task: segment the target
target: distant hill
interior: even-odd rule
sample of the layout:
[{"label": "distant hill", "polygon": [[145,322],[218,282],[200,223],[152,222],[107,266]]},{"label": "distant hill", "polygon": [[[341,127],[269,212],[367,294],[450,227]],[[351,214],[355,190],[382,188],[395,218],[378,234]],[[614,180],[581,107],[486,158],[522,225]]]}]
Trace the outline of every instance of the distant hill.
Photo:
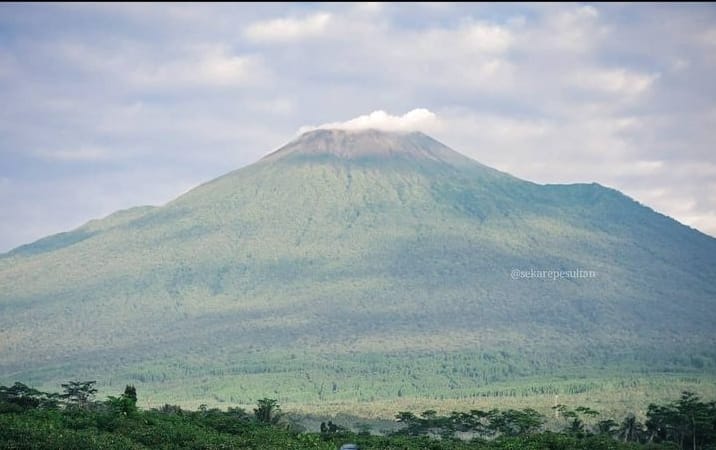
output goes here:
[{"label": "distant hill", "polygon": [[[644,372],[697,371],[716,373],[716,240],[598,184],[538,185],[479,164],[421,133],[319,130],[304,134],[257,162],[202,185],[164,206],[133,208],[18,248],[0,257],[0,384],[19,380],[48,383],[83,376],[109,383],[129,380],[171,393],[177,399],[209,397],[228,402],[252,402],[261,392],[294,401],[388,398],[399,396],[462,395],[501,380],[603,369]],[[583,271],[580,278],[535,278],[542,271]]]}]

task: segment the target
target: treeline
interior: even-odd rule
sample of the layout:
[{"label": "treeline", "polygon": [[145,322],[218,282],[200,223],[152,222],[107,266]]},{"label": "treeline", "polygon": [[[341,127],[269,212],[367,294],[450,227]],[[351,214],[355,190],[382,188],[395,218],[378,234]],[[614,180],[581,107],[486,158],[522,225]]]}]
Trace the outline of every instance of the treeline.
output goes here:
[{"label": "treeline", "polygon": [[417,414],[403,410],[395,418],[402,426],[396,431],[384,436],[372,435],[367,428],[356,433],[329,421],[314,432],[308,432],[285,416],[276,400],[263,398],[251,412],[240,408],[229,408],[225,411],[204,406],[193,412],[168,404],[150,411],[137,408],[137,390],[129,384],[120,395],[97,401],[94,381],[71,381],[62,385],[62,393],[46,393],[17,382],[11,387],[0,386],[0,448],[7,449],[275,449],[336,449],[347,443],[354,443],[362,450],[419,449],[615,449],[684,449],[701,450],[716,449],[716,403],[701,401],[694,393],[684,392],[679,399],[667,404],[649,406],[644,424],[631,415],[619,420],[600,418],[598,412],[586,407],[569,408],[563,405],[555,406],[555,414],[562,425],[559,431],[545,429],[546,418],[533,410],[474,410],[441,415],[431,410]]},{"label": "treeline", "polygon": [[[619,442],[641,444],[654,444],[663,443],[683,449],[716,449],[716,402],[703,402],[693,393],[684,391],[679,399],[665,405],[649,404],[645,423],[640,423],[632,413],[619,421],[609,418],[599,420],[599,412],[587,407],[568,408],[564,405],[556,405],[553,409],[562,423],[560,434],[580,439],[596,436],[607,437]],[[551,432],[545,429],[545,417],[532,409],[516,410],[512,409],[506,410],[493,409],[488,411],[474,410],[467,412],[455,412],[445,416],[438,415],[434,410],[428,410],[418,416],[410,412],[399,412],[396,419],[405,425],[397,434],[411,436],[429,436],[451,439],[467,436],[485,440],[503,437],[527,437]]]}]

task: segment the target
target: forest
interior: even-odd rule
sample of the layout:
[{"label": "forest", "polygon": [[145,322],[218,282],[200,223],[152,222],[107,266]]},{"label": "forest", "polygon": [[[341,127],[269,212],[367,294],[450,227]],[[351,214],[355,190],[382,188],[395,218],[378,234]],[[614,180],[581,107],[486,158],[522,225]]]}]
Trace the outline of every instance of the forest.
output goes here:
[{"label": "forest", "polygon": [[699,450],[716,449],[716,401],[702,401],[695,393],[684,391],[678,399],[662,404],[650,404],[643,422],[633,414],[620,418],[601,417],[599,411],[583,406],[554,405],[553,412],[559,427],[548,426],[546,417],[532,409],[501,409],[457,411],[442,415],[433,410],[419,412],[399,411],[395,416],[398,427],[389,432],[377,432],[365,427],[356,431],[327,420],[316,430],[308,430],[282,412],[277,399],[261,398],[252,410],[233,407],[223,410],[202,405],[195,411],[168,404],[153,409],[142,409],[137,406],[138,394],[134,385],[127,385],[121,394],[97,400],[96,381],[74,381],[63,383],[61,393],[47,393],[18,382],[11,386],[0,386],[0,448],[11,449],[337,449],[349,442],[361,449],[457,449],[688,449]]}]

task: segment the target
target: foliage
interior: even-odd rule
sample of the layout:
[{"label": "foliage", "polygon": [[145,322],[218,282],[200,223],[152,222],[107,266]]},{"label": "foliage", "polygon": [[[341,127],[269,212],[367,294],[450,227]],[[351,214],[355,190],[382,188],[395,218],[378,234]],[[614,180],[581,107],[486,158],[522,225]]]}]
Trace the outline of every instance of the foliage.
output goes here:
[{"label": "foliage", "polygon": [[59,395],[46,393],[29,387],[22,383],[16,382],[12,387],[0,386],[0,412],[19,411],[35,408],[53,409],[57,407]]},{"label": "foliage", "polygon": [[276,424],[281,419],[282,415],[280,411],[280,407],[276,399],[263,398],[258,401],[257,408],[254,409],[254,414],[257,421],[261,423],[270,424]]},{"label": "foliage", "polygon": [[619,439],[620,437],[625,442],[638,442],[644,439],[644,427],[636,418],[634,414],[629,414],[623,420],[617,431]]},{"label": "foliage", "polygon": [[696,449],[716,447],[716,402],[702,402],[693,392],[683,392],[680,399],[665,405],[651,404],[648,409],[646,426],[649,439],[658,442],[677,442],[682,449],[692,448]]},{"label": "foliage", "polygon": [[518,410],[510,409],[501,411],[494,409],[489,411],[473,410],[466,412],[453,412],[448,416],[441,416],[432,410],[425,411],[419,417],[410,412],[401,412],[397,414],[396,421],[405,424],[404,428],[394,434],[398,435],[419,436],[439,436],[445,439],[456,437],[456,433],[467,433],[472,436],[484,438],[528,436],[538,431],[544,422],[544,418],[536,411],[532,409]]},{"label": "foliage", "polygon": [[119,397],[108,396],[107,404],[111,410],[117,414],[128,416],[134,415],[137,411],[137,397],[136,388],[132,385],[127,385],[123,394]]},{"label": "foliage", "polygon": [[[616,435],[616,421],[599,421],[602,433],[572,432],[571,426],[563,432],[546,431],[541,428],[546,419],[532,410],[500,410],[456,412],[444,416],[430,409],[418,415],[407,411],[398,413],[397,418],[404,428],[403,432],[383,436],[354,432],[334,424],[322,433],[297,433],[273,422],[280,408],[276,400],[264,398],[259,401],[253,415],[239,408],[230,408],[226,411],[205,407],[192,411],[168,405],[152,410],[135,410],[129,415],[115,404],[121,399],[130,402],[136,402],[136,389],[126,389],[121,395],[104,402],[90,401],[82,409],[71,403],[62,408],[52,402],[16,402],[18,398],[52,398],[56,396],[19,385],[0,388],[0,448],[17,449],[54,449],[63,448],[86,449],[225,449],[300,450],[304,449],[333,450],[348,442],[357,444],[363,450],[546,450],[662,450],[680,448],[708,449],[716,445],[713,427],[716,419],[713,402],[705,403],[686,391],[678,401],[663,405],[652,405],[649,411],[648,432],[662,433],[652,438],[624,439]],[[594,416],[594,411],[588,408],[564,408],[559,409],[571,419]],[[634,430],[639,427],[627,416],[620,427]],[[457,437],[456,432],[463,432],[462,440]],[[8,409],[6,405],[23,406]]]},{"label": "foliage", "polygon": [[81,409],[87,407],[92,401],[98,390],[94,387],[97,381],[70,381],[61,385],[64,391],[59,397],[65,401],[67,405]]},{"label": "foliage", "polygon": [[594,418],[600,413],[588,407],[580,406],[574,409],[570,409],[564,405],[560,404],[554,406],[553,409],[562,417],[567,421],[565,432],[578,436],[583,436],[590,431],[586,427],[586,420],[589,418]]}]

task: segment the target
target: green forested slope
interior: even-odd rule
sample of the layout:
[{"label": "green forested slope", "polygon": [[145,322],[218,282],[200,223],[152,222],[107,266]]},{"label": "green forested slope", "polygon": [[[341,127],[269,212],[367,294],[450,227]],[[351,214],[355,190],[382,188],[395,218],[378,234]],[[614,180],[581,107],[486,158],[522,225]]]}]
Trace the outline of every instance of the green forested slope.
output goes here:
[{"label": "green forested slope", "polygon": [[[319,401],[327,398],[358,399],[464,394],[500,381],[569,374],[686,372],[709,376],[716,372],[716,240],[655,212],[616,191],[596,184],[540,185],[523,181],[470,161],[419,132],[403,135],[374,132],[312,131],[260,161],[205,184],[161,207],[134,208],[19,248],[0,257],[0,381],[56,382],[83,373],[94,378],[147,383],[177,399],[212,397],[252,402],[267,382],[282,400]],[[594,270],[594,279],[511,279],[511,270]],[[181,380],[194,379],[189,391]]]}]

